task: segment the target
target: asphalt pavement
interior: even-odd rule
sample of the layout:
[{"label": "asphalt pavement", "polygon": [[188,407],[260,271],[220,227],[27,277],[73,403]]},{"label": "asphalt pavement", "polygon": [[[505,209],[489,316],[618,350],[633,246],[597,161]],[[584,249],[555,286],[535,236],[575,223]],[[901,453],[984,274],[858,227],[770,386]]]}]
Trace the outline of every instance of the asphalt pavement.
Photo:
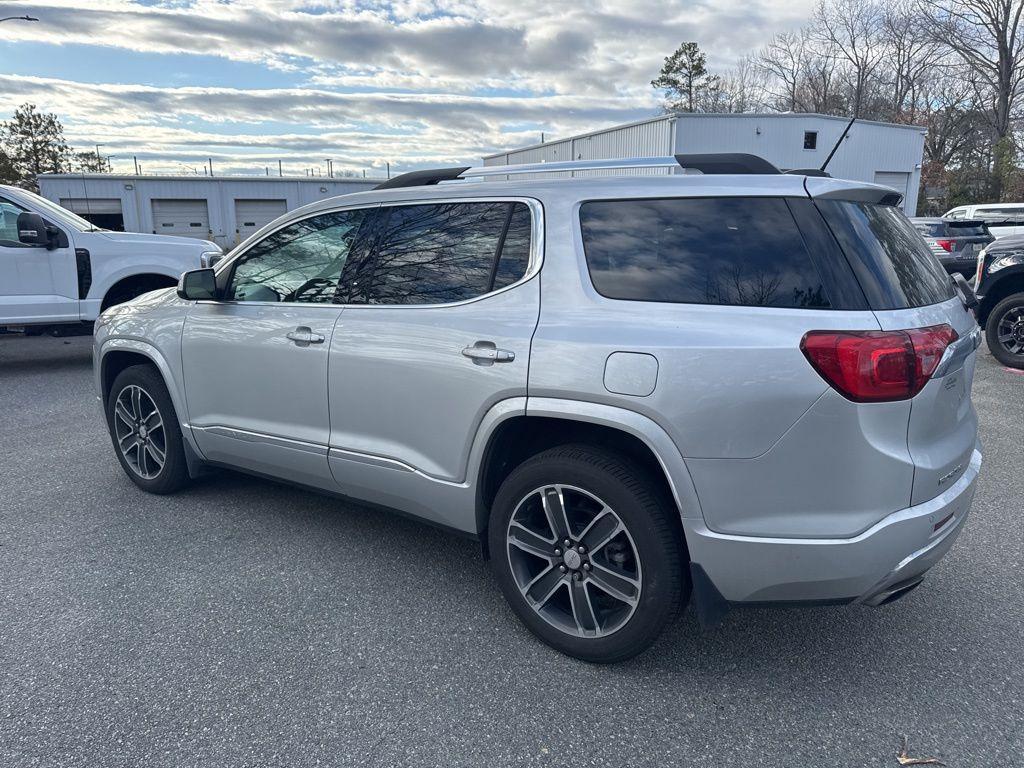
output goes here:
[{"label": "asphalt pavement", "polygon": [[127,479],[116,462],[94,398],[89,339],[0,337],[0,767],[45,766],[418,766],[894,766],[903,735],[912,757],[934,757],[955,768],[1024,766],[1024,375],[1003,369],[982,348],[974,388],[986,458],[971,517],[954,548],[911,596],[883,608],[742,609],[706,633],[688,612],[651,651],[628,663],[600,668],[564,657],[537,642],[507,609],[475,544],[401,517],[239,474],[223,472],[171,497],[146,496]]}]

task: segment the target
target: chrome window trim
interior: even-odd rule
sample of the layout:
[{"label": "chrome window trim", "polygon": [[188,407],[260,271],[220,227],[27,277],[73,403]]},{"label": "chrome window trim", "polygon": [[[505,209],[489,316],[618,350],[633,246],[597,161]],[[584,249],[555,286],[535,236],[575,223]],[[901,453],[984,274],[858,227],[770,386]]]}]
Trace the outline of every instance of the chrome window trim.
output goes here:
[{"label": "chrome window trim", "polygon": [[271,302],[255,301],[249,302],[222,300],[200,300],[198,304],[281,307],[319,307],[331,309],[431,309],[460,306],[476,302],[514,289],[534,278],[540,271],[543,263],[545,223],[543,205],[539,199],[512,195],[497,195],[493,196],[460,196],[391,200],[359,205],[343,205],[336,208],[322,209],[308,215],[289,220],[254,241],[217,268],[214,273],[219,277],[222,270],[231,268],[235,261],[268,237],[293,224],[321,215],[352,210],[418,205],[429,205],[455,203],[485,203],[518,202],[526,204],[531,212],[531,242],[527,270],[523,277],[509,285],[475,297],[454,302],[427,304],[343,304],[308,302]]}]

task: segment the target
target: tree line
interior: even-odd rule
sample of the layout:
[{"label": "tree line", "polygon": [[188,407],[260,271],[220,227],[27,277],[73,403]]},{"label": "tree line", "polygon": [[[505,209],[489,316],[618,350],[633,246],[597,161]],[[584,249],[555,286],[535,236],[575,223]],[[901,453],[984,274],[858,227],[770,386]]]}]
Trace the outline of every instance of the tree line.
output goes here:
[{"label": "tree line", "polygon": [[34,104],[24,104],[16,110],[11,120],[0,122],[0,183],[20,186],[37,191],[37,176],[42,173],[81,172],[110,172],[109,161],[92,150],[77,153],[71,149],[64,138],[63,127],[55,114],[38,112]]},{"label": "tree line", "polygon": [[1021,132],[1024,121],[1024,32],[1021,28],[1023,0],[821,0],[807,24],[796,31],[776,34],[759,50],[741,58],[731,69],[717,73],[709,71],[704,53],[695,42],[685,42],[670,56],[652,85],[664,92],[664,109],[683,112],[815,112],[926,127],[919,213],[939,213],[962,203],[1024,200],[1024,170],[1020,166]]}]

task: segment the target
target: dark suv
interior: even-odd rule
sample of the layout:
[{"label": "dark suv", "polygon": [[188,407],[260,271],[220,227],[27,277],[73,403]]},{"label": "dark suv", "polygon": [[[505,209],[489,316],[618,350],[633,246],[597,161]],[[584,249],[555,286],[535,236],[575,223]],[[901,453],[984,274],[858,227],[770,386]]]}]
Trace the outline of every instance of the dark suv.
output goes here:
[{"label": "dark suv", "polygon": [[991,353],[1003,364],[1011,367],[1024,369],[1024,234],[1001,238],[988,246],[978,256],[975,289],[980,302],[976,310],[979,322],[986,329],[986,339]]},{"label": "dark suv", "polygon": [[979,253],[987,245],[995,240],[984,220],[959,220],[917,217],[911,220],[917,230],[921,233],[929,247],[949,274],[961,274],[968,279],[974,274]]}]

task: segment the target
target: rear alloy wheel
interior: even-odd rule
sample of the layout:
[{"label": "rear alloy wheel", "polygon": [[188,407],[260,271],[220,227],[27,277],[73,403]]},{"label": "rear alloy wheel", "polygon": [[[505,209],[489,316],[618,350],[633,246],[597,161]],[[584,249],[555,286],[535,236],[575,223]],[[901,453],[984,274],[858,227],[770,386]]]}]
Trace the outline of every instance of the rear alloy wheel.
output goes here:
[{"label": "rear alloy wheel", "polygon": [[629,658],[648,648],[677,613],[689,588],[675,505],[662,498],[653,479],[624,456],[586,446],[565,446],[543,452],[522,464],[505,480],[493,504],[489,534],[492,563],[506,599],[525,624],[546,643],[567,654],[592,662],[614,662]]},{"label": "rear alloy wheel", "polygon": [[995,306],[989,315],[986,325],[986,338],[989,349],[993,356],[1005,366],[1024,369],[1024,293],[1018,293],[1010,296]]},{"label": "rear alloy wheel", "polygon": [[117,376],[108,396],[107,405],[107,420],[114,448],[118,459],[129,478],[142,489],[152,493],[163,494],[175,491],[189,480],[181,433],[170,397],[160,375],[152,366],[136,365],[126,369]]}]

